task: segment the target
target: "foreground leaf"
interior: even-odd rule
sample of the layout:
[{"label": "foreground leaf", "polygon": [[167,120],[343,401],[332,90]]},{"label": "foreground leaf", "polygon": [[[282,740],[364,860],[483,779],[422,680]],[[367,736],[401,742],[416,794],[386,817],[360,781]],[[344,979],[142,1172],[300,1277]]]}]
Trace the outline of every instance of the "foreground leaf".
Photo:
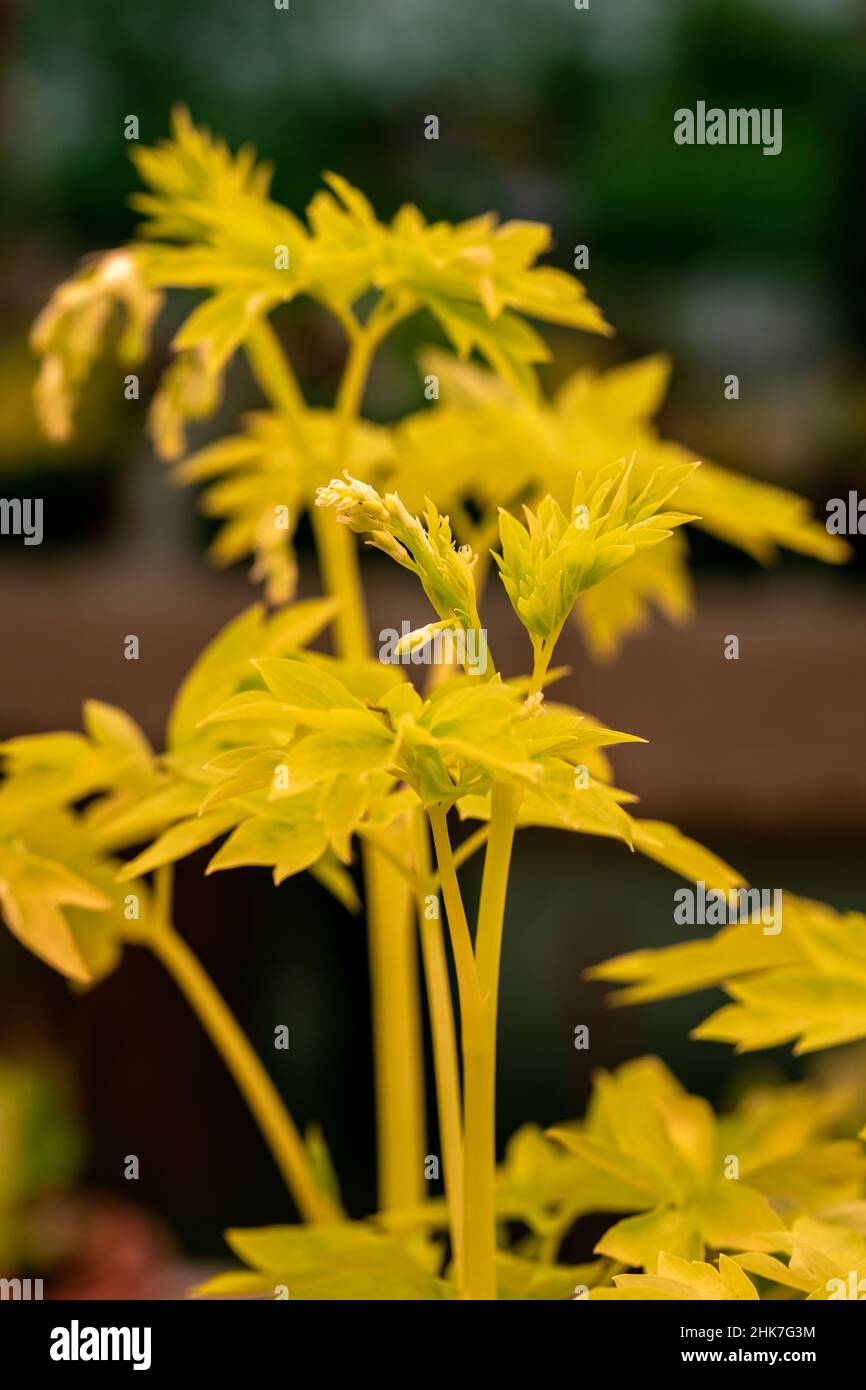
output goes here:
[{"label": "foreground leaf", "polygon": [[589,1298],[598,1301],[757,1301],[759,1297],[757,1290],[738,1263],[723,1254],[719,1256],[718,1267],[699,1261],[690,1261],[662,1251],[658,1257],[657,1272],[653,1274],[614,1276],[614,1290],[605,1289],[591,1290]]},{"label": "foreground leaf", "polygon": [[201,1297],[260,1294],[296,1300],[420,1301],[456,1297],[456,1291],[413,1259],[395,1237],[385,1235],[359,1223],[346,1223],[325,1227],[270,1227],[253,1230],[231,1230],[225,1236],[231,1248],[250,1267],[252,1272],[217,1276],[194,1291]]}]

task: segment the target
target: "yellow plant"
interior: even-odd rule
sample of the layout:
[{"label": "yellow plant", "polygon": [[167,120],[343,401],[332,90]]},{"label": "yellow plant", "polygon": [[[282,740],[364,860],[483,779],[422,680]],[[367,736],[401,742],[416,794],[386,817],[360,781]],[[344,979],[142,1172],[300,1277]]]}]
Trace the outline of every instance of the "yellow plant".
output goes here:
[{"label": "yellow plant", "polygon": [[758,1301],[759,1295],[753,1283],[736,1262],[723,1254],[718,1256],[718,1267],[699,1261],[688,1261],[662,1251],[659,1255],[656,1272],[652,1274],[626,1274],[614,1276],[612,1289],[593,1289],[587,1297],[597,1301],[664,1301]]},{"label": "yellow plant", "polygon": [[793,1041],[795,1053],[802,1054],[866,1038],[866,916],[859,912],[838,913],[826,905],[804,900],[784,891],[784,932],[766,936],[745,922],[725,927],[712,938],[654,950],[634,952],[593,968],[588,976],[626,986],[611,998],[613,1003],[633,1003],[674,996],[715,985],[722,985],[735,1002],[722,1007],[692,1032],[696,1038],[733,1043],[741,1053]]},{"label": "yellow plant", "polygon": [[[587,1124],[557,1130],[557,1143],[522,1131],[497,1172],[494,1123],[498,982],[513,837],[534,824],[617,839],[689,879],[726,892],[743,886],[741,875],[671,825],[630,815],[631,795],[615,788],[606,748],[639,740],[547,698],[556,643],[573,614],[597,652],[608,655],[654,605],[679,618],[691,605],[682,528],[697,523],[766,562],[781,544],[833,562],[846,556],[797,497],[696,460],[680,445],[659,439],[651,422],[668,377],[661,357],[600,374],[580,370],[547,403],[535,370],[551,353],[529,318],[605,334],[611,329],[574,277],[535,263],[551,244],[548,227],[481,216],[459,225],[429,224],[413,206],[382,223],[361,192],[331,173],[301,219],[269,198],[270,169],[247,148],[235,154],[178,110],[170,140],[132,156],[146,189],[132,200],[145,219],[133,243],[90,261],[55,294],[33,327],[33,345],[42,357],[35,402],[46,432],[59,443],[70,437],[80,388],[120,313],[119,361],[142,359],[168,289],[204,292],[178,331],[147,417],[154,445],[180,482],[204,483],[203,508],[222,522],[213,555],[223,565],[250,555],[274,612],[254,606],[219,634],[185,679],[158,754],[124,713],[91,701],[83,731],[8,741],[0,802],[0,895],[7,924],[35,953],[79,983],[96,980],[117,963],[124,940],[150,946],[184,989],[246,1096],[308,1227],[231,1233],[230,1243],[252,1270],[218,1278],[205,1293],[292,1291],[292,1297],[559,1298],[579,1284],[619,1294],[623,1261],[689,1288],[723,1287],[741,1298],[749,1281],[728,1268],[674,1264],[720,1248],[784,1253],[789,1221],[814,1207],[808,1172],[796,1194],[768,1192],[757,1178],[733,1188],[717,1170],[723,1123],[651,1060],[602,1081]],[[172,924],[172,864],[218,839],[208,872],[249,864],[269,867],[276,883],[307,869],[351,911],[360,906],[350,868],[357,845],[363,858],[374,1010],[379,1170],[378,1222],[345,1219],[319,1136],[302,1139],[235,1020]],[[451,661],[429,689],[416,689],[399,668],[373,659],[354,532],[416,576],[435,617],[400,641],[398,656],[447,637]],[[427,352],[421,366],[439,385],[436,406],[384,427],[360,419],[373,357],[393,329],[419,311],[427,311],[454,353]],[[309,408],[270,316],[302,294],[339,322],[347,343],[345,364],[331,410]],[[240,423],[241,431],[186,456],[188,429],[218,409],[231,359],[243,352],[267,405]],[[446,1204],[423,1201],[424,1110],[416,918],[430,1015]],[[502,680],[479,615],[491,557],[532,653],[523,678]],[[562,1235],[579,1210],[623,1211],[589,1266],[557,1264]],[[293,534],[308,509],[327,598],[296,604]],[[859,1150],[815,1143],[855,1201],[863,1194]],[[462,863],[484,850],[478,919],[470,924],[458,877]],[[528,1244],[500,1248],[497,1222],[510,1213],[528,1222]],[[310,652],[306,645],[330,623],[335,655]],[[451,812],[476,828],[455,848]],[[452,1001],[441,901],[458,985]]]}]

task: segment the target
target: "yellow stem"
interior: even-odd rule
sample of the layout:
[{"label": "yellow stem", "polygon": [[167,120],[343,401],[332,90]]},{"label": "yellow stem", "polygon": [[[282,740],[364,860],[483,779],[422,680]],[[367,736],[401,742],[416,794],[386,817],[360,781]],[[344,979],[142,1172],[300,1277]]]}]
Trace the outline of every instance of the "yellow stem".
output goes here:
[{"label": "yellow stem", "polygon": [[[371,655],[371,644],[360,573],[357,544],[349,528],[334,524],[334,517],[317,507],[312,507],[312,521],[319,562],[326,591],[342,601],[334,623],[337,650],[349,660],[363,660]],[[403,314],[393,310],[383,309],[384,301],[380,300],[367,325],[350,331],[348,352],[335,403],[335,426],[333,450],[333,467],[336,472],[351,466],[351,427],[359,414],[370,369],[378,345]]]},{"label": "yellow stem", "polygon": [[[423,1199],[424,1163],[423,1067],[417,951],[412,908],[412,896],[404,878],[369,842],[364,847],[364,869],[367,910],[375,1069],[379,1206],[384,1212],[416,1207]],[[405,837],[406,827],[392,826],[392,831]]]},{"label": "yellow stem", "polygon": [[311,521],[325,592],[341,601],[333,623],[336,651],[345,659],[359,661],[366,659],[370,654],[367,613],[364,603],[357,549],[354,536],[347,527],[335,523],[333,514],[316,507],[311,510]]},{"label": "yellow stem", "polygon": [[475,951],[478,976],[484,1003],[485,1025],[481,1047],[467,1062],[465,1078],[465,1197],[467,1218],[466,1249],[466,1277],[471,1297],[490,1299],[496,1298],[495,1143],[495,1091],[499,972],[506,896],[519,797],[515,787],[495,783],[491,791],[491,816],[482,883]]},{"label": "yellow stem", "polygon": [[481,990],[485,1001],[492,1003],[495,1015],[497,1001],[504,914],[510,864],[520,795],[518,789],[509,784],[494,783],[491,793],[491,818],[482,881],[475,953]]},{"label": "yellow stem", "polygon": [[465,1039],[468,1024],[479,1021],[482,998],[478,980],[470,932],[457,876],[444,806],[434,805],[428,809],[453,952],[456,966],[463,1034]]},{"label": "yellow stem", "polygon": [[545,640],[538,638],[533,638],[532,642],[533,650],[533,668],[528,695],[532,695],[542,691],[551,659],[555,648],[556,638]]},{"label": "yellow stem", "polygon": [[489,1026],[485,1038],[473,1047],[464,1039],[464,1233],[463,1239],[464,1285],[467,1298],[478,1300],[496,1300],[495,1235],[495,1056]]},{"label": "yellow stem", "polygon": [[429,811],[456,966],[461,1013],[461,1037],[463,1061],[463,1170],[461,1260],[461,1288],[469,1299],[488,1300],[496,1298],[495,1245],[495,1001],[483,998],[452,853],[444,808],[435,806]]},{"label": "yellow stem", "polygon": [[171,975],[199,1018],[237,1084],[269,1147],[302,1217],[309,1222],[328,1222],[338,1220],[340,1213],[328,1195],[319,1187],[312,1170],[303,1140],[259,1058],[222,997],[193,952],[172,927],[165,924],[147,938],[147,943]]},{"label": "yellow stem", "polygon": [[482,825],[479,829],[465,839],[454,852],[454,866],[458,869],[472,857],[487,841],[489,830],[487,825]]},{"label": "yellow stem", "polygon": [[377,855],[387,860],[398,873],[412,893],[417,893],[417,884],[413,868],[400,859],[399,855],[385,839],[384,834],[390,834],[391,827],[372,829],[362,825],[357,828],[356,833],[364,845],[368,845],[376,850]]},{"label": "yellow stem", "polygon": [[457,1282],[462,1280],[463,1165],[460,1080],[459,1076],[455,1025],[447,960],[439,916],[428,918],[425,899],[432,882],[429,844],[425,822],[420,814],[414,817],[416,875],[419,881],[418,900],[418,916],[432,1033],[437,1106],[450,1231]]},{"label": "yellow stem", "polygon": [[[384,1212],[417,1206],[424,1196],[425,1115],[420,991],[411,892],[399,870],[368,843],[363,848],[374,1038],[379,1206]],[[370,657],[370,639],[354,535],[321,509],[313,507],[313,529],[326,592],[340,598],[341,606],[335,621],[335,646],[340,655],[353,661]],[[374,312],[374,318],[350,335],[349,350],[335,405],[334,471],[348,466],[352,426],[360,411],[366,382],[376,347],[396,320],[395,312]]]},{"label": "yellow stem", "polygon": [[[411,891],[395,866],[366,844],[363,848],[372,999],[378,1147],[379,1207],[386,1212],[419,1205],[424,1196],[423,1164],[425,1148],[424,1097],[420,996]],[[333,624],[337,655],[349,660],[368,659],[371,649],[356,542],[348,528],[335,524],[333,516],[314,506],[310,513],[324,589],[341,603]],[[335,472],[348,465],[353,422],[359,413],[375,348],[410,306],[397,309],[381,299],[363,328],[349,315],[343,317],[350,348],[335,404],[336,418],[332,465]],[[304,447],[302,419],[305,404],[279,340],[268,323],[253,331],[246,344],[253,371],[266,396],[283,414],[300,447]]]},{"label": "yellow stem", "polygon": [[252,371],[264,395],[279,409],[302,452],[306,453],[306,440],[303,428],[304,399],[289,361],[282,347],[278,336],[268,320],[261,320],[252,327],[245,341],[245,348]]}]

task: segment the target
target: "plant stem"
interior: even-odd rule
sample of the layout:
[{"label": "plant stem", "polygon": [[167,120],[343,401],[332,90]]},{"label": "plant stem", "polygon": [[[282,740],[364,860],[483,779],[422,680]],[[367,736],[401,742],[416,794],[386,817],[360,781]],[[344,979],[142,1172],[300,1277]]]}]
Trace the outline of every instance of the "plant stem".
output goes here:
[{"label": "plant stem", "polygon": [[528,695],[533,695],[542,691],[551,659],[555,646],[556,639],[545,641],[538,639],[533,639],[533,668]]},{"label": "plant stem", "polygon": [[[425,1138],[422,1045],[417,948],[411,890],[400,872],[368,842],[363,849],[371,987],[376,1099],[379,1204],[382,1211],[394,1211],[417,1206],[423,1199]],[[407,856],[411,851],[404,827],[392,826],[394,835],[402,829]]]},{"label": "plant stem", "polygon": [[318,559],[325,591],[328,595],[339,599],[340,604],[333,622],[336,652],[345,659],[359,661],[368,657],[370,653],[367,617],[364,603],[357,549],[354,537],[347,527],[335,524],[333,516],[314,506],[310,515]]},{"label": "plant stem", "polygon": [[510,784],[494,783],[491,793],[491,819],[483,872],[476,943],[476,958],[481,989],[485,1002],[491,1002],[495,1013],[497,1004],[500,962],[506,894],[519,800],[519,791]]},{"label": "plant stem", "polygon": [[[348,660],[362,660],[370,656],[371,646],[355,538],[347,527],[334,524],[333,517],[314,506],[311,511],[315,541],[325,589],[331,595],[339,597],[341,605],[334,623],[337,650]],[[348,467],[351,461],[351,441],[352,427],[359,414],[370,369],[376,349],[390,327],[397,321],[395,313],[375,314],[365,328],[357,327],[350,335],[348,352],[335,403],[335,426],[333,448],[333,466],[335,471]]]},{"label": "plant stem", "polygon": [[495,1061],[489,1018],[481,1040],[472,1045],[464,1038],[463,1054],[464,1060],[464,1285],[467,1297],[477,1300],[495,1300],[496,1293],[495,1240]]},{"label": "plant stem", "polygon": [[304,399],[289,361],[282,347],[278,336],[268,320],[261,320],[251,329],[244,344],[251,369],[263,393],[280,411],[293,435],[296,445],[306,454],[307,448],[302,418],[305,410]]},{"label": "plant stem", "polygon": [[[444,809],[440,805],[429,810],[456,965],[461,1009],[461,1034],[463,1062],[464,1124],[462,1214],[462,1288],[468,1299],[489,1300],[496,1299],[495,1239],[495,997],[484,998],[459,887]],[[493,891],[485,862],[485,879],[488,883],[487,904],[495,904],[500,894]],[[500,840],[500,817],[495,814],[491,821],[491,839]],[[495,925],[491,916],[485,925],[488,930]],[[500,863],[498,848],[494,861]]]},{"label": "plant stem", "polygon": [[505,905],[519,798],[514,786],[494,783],[491,792],[491,816],[482,883],[475,951],[478,978],[483,1000],[485,1024],[479,1049],[467,1058],[465,1080],[465,1191],[466,1211],[471,1214],[471,1238],[467,1229],[466,1248],[466,1270],[472,1298],[496,1299],[495,1169],[496,1165],[495,1124],[495,1090],[499,976]]},{"label": "plant stem", "polygon": [[464,840],[454,852],[454,860],[455,868],[459,869],[486,843],[489,833],[488,825],[483,825]]},{"label": "plant stem", "polygon": [[147,943],[171,975],[197,1015],[236,1082],[270,1149],[301,1216],[307,1221],[320,1223],[338,1220],[340,1213],[330,1198],[319,1186],[312,1171],[305,1145],[280,1096],[245,1034],[196,956],[172,926],[165,924],[146,938]]},{"label": "plant stem", "polygon": [[[367,902],[367,920],[373,1015],[379,1205],[386,1212],[419,1205],[423,1197],[424,1099],[420,995],[411,891],[394,865],[366,844],[363,848]],[[346,660],[364,660],[370,656],[370,641],[356,542],[347,528],[335,524],[332,516],[313,505],[311,519],[324,588],[341,603],[334,622],[335,651]],[[380,300],[364,327],[345,315],[350,347],[335,404],[336,417],[332,465],[335,472],[349,464],[352,426],[359,413],[373,356],[381,340],[412,307],[407,304],[398,308]],[[246,345],[253,371],[267,398],[282,412],[300,447],[307,453],[301,421],[305,406],[291,367],[270,323],[255,329]]]},{"label": "plant stem", "polygon": [[[424,1092],[420,990],[411,893],[401,873],[368,843],[363,848],[373,1021],[379,1205],[384,1212],[417,1206],[423,1199],[423,1165],[425,1145]],[[335,622],[335,644],[339,655],[350,660],[363,660],[372,654],[355,539],[348,529],[334,523],[333,516],[313,507],[313,528],[325,589],[342,603]],[[350,334],[348,355],[335,402],[334,469],[350,463],[352,426],[358,415],[376,347],[397,320],[396,312],[374,312],[374,318]]]},{"label": "plant stem", "polygon": [[464,1036],[469,1019],[479,1020],[482,1001],[471,938],[456,871],[445,810],[440,804],[427,809],[432,830],[443,896],[445,904],[457,976],[461,1015]]},{"label": "plant stem", "polygon": [[519,798],[518,792],[510,785],[494,784],[491,794],[491,814],[474,953],[463,906],[443,807],[432,807],[429,813],[453,944],[461,1007],[464,1101],[462,1286],[469,1299],[496,1299],[495,1174],[495,1073],[499,970],[506,895]]},{"label": "plant stem", "polygon": [[420,814],[414,818],[416,873],[419,881],[418,900],[418,918],[432,1032],[437,1106],[450,1231],[457,1283],[462,1281],[463,1170],[461,1104],[455,1025],[447,960],[439,917],[427,918],[425,896],[431,882],[430,850],[425,821]]}]

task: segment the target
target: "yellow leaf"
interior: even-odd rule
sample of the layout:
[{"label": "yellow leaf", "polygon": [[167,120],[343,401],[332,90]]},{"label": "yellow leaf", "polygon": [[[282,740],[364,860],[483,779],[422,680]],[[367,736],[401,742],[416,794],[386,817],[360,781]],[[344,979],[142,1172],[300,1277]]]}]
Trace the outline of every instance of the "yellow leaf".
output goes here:
[{"label": "yellow leaf", "polygon": [[153,762],[153,753],[147,738],[135,721],[121,709],[96,700],[86,700],[83,707],[83,722],[88,735],[109,752],[129,757],[148,768]]},{"label": "yellow leaf", "polygon": [[[30,950],[62,973],[80,984],[90,984],[112,970],[119,959],[122,939],[125,934],[125,893],[116,886],[117,862],[102,856],[95,848],[85,822],[69,812],[57,810],[44,813],[23,828],[20,839],[0,844],[0,902],[7,925]],[[143,883],[130,884],[138,904],[138,922],[147,923],[150,898]]]},{"label": "yellow leaf", "polygon": [[268,688],[285,707],[301,716],[305,710],[318,711],[337,709],[362,709],[361,701],[354,698],[336,676],[301,661],[291,660],[257,659],[254,664]]},{"label": "yellow leaf", "polygon": [[255,604],[222,629],[205,649],[185,678],[175,699],[168,726],[167,739],[170,748],[178,747],[192,737],[199,722],[254,675],[251,658],[281,655],[306,645],[327,625],[337,608],[333,599],[301,601],[268,619],[263,605]]},{"label": "yellow leaf", "polygon": [[[317,1227],[273,1227],[245,1231],[231,1230],[225,1236],[234,1252],[261,1277],[276,1298],[287,1297],[293,1301],[322,1300],[396,1300],[415,1301],[456,1297],[456,1290],[430,1273],[409,1254],[399,1240],[356,1222]],[[209,1282],[196,1291],[199,1296],[216,1296],[239,1292],[262,1292],[264,1287],[231,1274]]]},{"label": "yellow leaf", "polygon": [[693,586],[687,567],[688,550],[682,532],[674,532],[666,542],[636,554],[629,563],[607,577],[604,583],[581,596],[575,609],[575,617],[593,656],[600,660],[610,660],[617,654],[625,638],[644,630],[649,623],[653,608],[658,609],[671,623],[680,624],[692,615],[694,608]]},{"label": "yellow leaf", "polygon": [[667,1251],[659,1252],[656,1274],[614,1276],[614,1289],[591,1290],[589,1298],[598,1301],[639,1301],[643,1300],[656,1301],[674,1300],[681,1301],[757,1301],[759,1297],[757,1290],[738,1263],[723,1254],[719,1256],[718,1267],[696,1260],[689,1260]]},{"label": "yellow leaf", "polygon": [[155,842],[124,866],[118,876],[118,881],[124,882],[185,857],[208,844],[237,822],[239,815],[243,814],[234,803],[175,824],[161,834]]},{"label": "yellow leaf", "polygon": [[726,891],[745,884],[745,880],[733,869],[697,842],[684,835],[674,826],[663,822],[632,819],[632,834],[635,849],[660,863],[691,882],[703,881],[707,887]]},{"label": "yellow leaf", "polygon": [[289,824],[284,820],[262,817],[247,818],[240,824],[209,863],[206,873],[245,865],[274,866],[274,880],[278,884],[287,877],[311,866],[324,854],[327,844],[324,827],[316,820],[300,818]]}]

